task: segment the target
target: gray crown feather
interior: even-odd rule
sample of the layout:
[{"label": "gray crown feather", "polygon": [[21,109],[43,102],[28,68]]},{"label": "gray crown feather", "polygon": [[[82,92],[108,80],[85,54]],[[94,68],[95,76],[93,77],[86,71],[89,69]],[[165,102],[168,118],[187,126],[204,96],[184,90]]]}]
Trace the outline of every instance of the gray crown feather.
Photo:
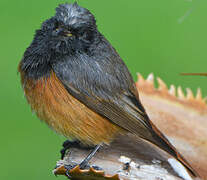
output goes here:
[{"label": "gray crown feather", "polygon": [[64,4],[60,4],[56,9],[56,13],[55,17],[57,20],[69,25],[74,24],[77,22],[79,23],[92,24],[96,24],[94,16],[90,13],[90,11],[86,9],[81,7],[75,2],[76,3],[70,4],[66,3]]}]

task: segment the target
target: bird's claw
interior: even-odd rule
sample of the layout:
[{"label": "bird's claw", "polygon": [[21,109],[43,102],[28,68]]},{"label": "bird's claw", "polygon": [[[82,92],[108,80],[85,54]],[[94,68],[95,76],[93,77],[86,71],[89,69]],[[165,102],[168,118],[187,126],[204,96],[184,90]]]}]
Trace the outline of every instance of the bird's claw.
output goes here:
[{"label": "bird's claw", "polygon": [[67,179],[71,179],[72,178],[70,174],[70,170],[74,169],[76,167],[80,165],[76,164],[74,165],[66,165],[64,166],[66,170],[65,175],[69,178]]}]

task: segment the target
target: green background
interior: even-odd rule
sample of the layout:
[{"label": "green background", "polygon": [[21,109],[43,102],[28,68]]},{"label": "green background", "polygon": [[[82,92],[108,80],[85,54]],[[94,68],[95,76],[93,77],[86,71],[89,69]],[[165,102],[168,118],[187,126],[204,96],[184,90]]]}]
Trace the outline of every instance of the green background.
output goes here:
[{"label": "green background", "polygon": [[[151,72],[165,80],[169,84],[182,85],[182,88],[191,87],[195,93],[196,87],[201,87],[204,95],[207,95],[207,77],[188,77],[179,75],[180,72],[207,72],[207,1],[196,0],[191,2],[190,0],[123,0],[78,0],[79,4],[89,9],[95,14],[99,29],[109,40],[117,50],[128,66],[135,79],[136,79],[136,72],[141,72],[145,77]],[[22,179],[20,180],[56,179],[51,173],[56,161],[59,157],[59,150],[64,138],[51,131],[45,124],[41,123],[31,111],[25,100],[20,84],[17,72],[17,67],[26,47],[31,43],[35,29],[40,27],[41,22],[54,14],[54,8],[60,3],[66,1],[54,0],[20,0],[16,1],[0,0],[0,81],[1,85],[0,90],[0,110],[1,114],[0,135],[1,140],[0,153],[0,179],[5,180]],[[179,24],[179,19],[192,9],[192,12]],[[64,177],[60,177],[57,179],[64,179]]]}]

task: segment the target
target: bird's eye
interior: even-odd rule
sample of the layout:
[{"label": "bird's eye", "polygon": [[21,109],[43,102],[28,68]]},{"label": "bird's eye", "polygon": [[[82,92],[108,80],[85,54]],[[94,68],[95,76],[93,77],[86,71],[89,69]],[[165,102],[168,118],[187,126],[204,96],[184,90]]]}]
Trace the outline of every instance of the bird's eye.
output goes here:
[{"label": "bird's eye", "polygon": [[58,32],[59,30],[58,26],[56,29],[55,27],[55,31]]}]

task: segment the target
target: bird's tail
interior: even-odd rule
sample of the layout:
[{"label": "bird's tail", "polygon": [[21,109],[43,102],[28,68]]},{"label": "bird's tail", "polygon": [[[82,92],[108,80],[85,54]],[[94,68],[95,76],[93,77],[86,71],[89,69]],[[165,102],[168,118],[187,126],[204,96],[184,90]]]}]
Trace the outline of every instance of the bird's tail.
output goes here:
[{"label": "bird's tail", "polygon": [[183,164],[188,171],[195,177],[200,177],[199,175],[191,166],[185,159],[176,149],[168,140],[152,123],[151,125],[153,130],[152,135],[152,139],[148,140],[163,150],[171,155],[176,159],[182,164]]}]

